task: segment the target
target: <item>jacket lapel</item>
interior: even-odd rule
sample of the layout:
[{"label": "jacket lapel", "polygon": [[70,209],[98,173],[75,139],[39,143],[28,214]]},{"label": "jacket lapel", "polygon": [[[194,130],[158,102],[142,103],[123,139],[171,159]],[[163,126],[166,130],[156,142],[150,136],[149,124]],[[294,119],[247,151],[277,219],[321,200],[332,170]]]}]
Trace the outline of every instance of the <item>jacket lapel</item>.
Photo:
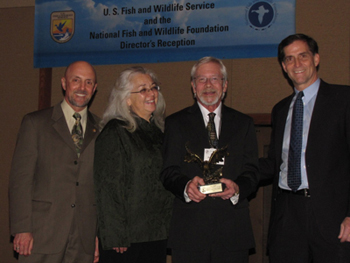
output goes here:
[{"label": "jacket lapel", "polygon": [[[293,94],[286,98],[285,102],[284,104],[280,106],[282,107],[279,109],[275,109],[277,113],[277,114],[272,117],[276,119],[272,119],[272,124],[275,130],[275,145],[277,145],[276,150],[276,157],[277,157],[279,161],[277,162],[276,163],[279,167],[282,161],[282,153],[283,141],[285,126],[287,118],[290,105],[295,94],[294,92]],[[278,125],[274,125],[275,122]]]},{"label": "jacket lapel", "polygon": [[206,127],[203,118],[202,113],[197,103],[197,101],[193,106],[188,109],[190,110],[188,110],[190,114],[189,116],[191,125],[192,125],[192,129],[197,131],[198,133],[195,134],[196,137],[200,135],[201,139],[207,141],[208,147],[209,145],[209,144]]},{"label": "jacket lapel", "polygon": [[53,122],[54,120],[53,127],[56,131],[59,137],[75,152],[75,147],[69,130],[60,103],[59,103],[54,106],[53,111],[52,118]]},{"label": "jacket lapel", "polygon": [[329,108],[327,105],[328,103],[332,103],[332,93],[328,85],[328,84],[321,80],[321,81],[318,93],[316,99],[314,107],[310,124],[310,127],[308,139],[308,144],[309,146],[309,141],[311,141],[316,138],[318,138],[317,133],[319,133],[319,129],[320,129],[319,125],[325,122],[325,120],[329,120],[329,118],[328,114]]},{"label": "jacket lapel", "polygon": [[234,133],[233,131],[234,129],[235,123],[235,118],[233,114],[227,114],[227,107],[223,104],[222,103],[221,118],[221,127],[220,131],[218,148],[221,148],[227,145],[230,140],[230,139]]},{"label": "jacket lapel", "polygon": [[[61,107],[61,106],[60,102],[59,104],[55,105],[53,109],[52,120],[54,121],[53,126],[53,127],[57,133],[61,138],[72,150],[72,151],[76,152],[75,146],[72,139],[71,134],[70,132]],[[87,121],[82,148],[80,154],[82,154],[91,141],[96,135],[98,132],[99,128],[92,114],[88,111]]]},{"label": "jacket lapel", "polygon": [[88,114],[87,119],[86,130],[84,136],[83,144],[81,150],[81,154],[83,153],[86,148],[95,137],[98,132],[99,128],[92,114],[88,111],[87,114]]}]

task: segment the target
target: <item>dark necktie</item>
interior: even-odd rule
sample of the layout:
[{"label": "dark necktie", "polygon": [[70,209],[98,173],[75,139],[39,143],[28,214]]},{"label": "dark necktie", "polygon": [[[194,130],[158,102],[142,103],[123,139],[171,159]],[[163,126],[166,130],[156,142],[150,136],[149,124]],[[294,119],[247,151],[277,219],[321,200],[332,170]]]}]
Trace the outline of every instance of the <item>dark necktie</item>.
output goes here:
[{"label": "dark necktie", "polygon": [[209,142],[212,148],[217,148],[218,142],[215,125],[214,121],[215,113],[210,113],[208,114],[209,118],[209,121],[207,127]]},{"label": "dark necktie", "polygon": [[301,184],[301,158],[302,144],[303,122],[303,107],[304,109],[302,98],[304,96],[303,92],[299,92],[296,99],[293,109],[290,140],[288,160],[288,185],[293,191],[297,191],[297,190]]},{"label": "dark necktie", "polygon": [[74,113],[73,117],[77,120],[76,121],[73,127],[72,132],[72,138],[75,145],[78,156],[80,155],[81,147],[83,143],[83,131],[81,123],[81,115],[78,113]]}]

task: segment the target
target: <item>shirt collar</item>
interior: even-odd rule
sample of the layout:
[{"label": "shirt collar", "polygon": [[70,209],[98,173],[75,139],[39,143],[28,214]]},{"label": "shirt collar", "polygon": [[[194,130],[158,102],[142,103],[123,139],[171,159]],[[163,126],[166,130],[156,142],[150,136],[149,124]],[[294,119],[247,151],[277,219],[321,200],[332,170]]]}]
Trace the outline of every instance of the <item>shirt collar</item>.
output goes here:
[{"label": "shirt collar", "polygon": [[[75,112],[72,108],[67,102],[65,99],[64,99],[61,104],[61,107],[63,112],[66,119],[67,120],[69,120],[71,117],[72,119]],[[81,116],[81,122],[85,123],[87,118],[87,108],[86,106],[83,110],[79,111],[79,113]]]},{"label": "shirt collar", "polygon": [[[303,90],[304,96],[303,100],[306,105],[317,93],[319,89],[320,83],[320,79],[318,78],[315,82],[305,89]],[[295,93],[296,95],[300,92],[294,88]]]},{"label": "shirt collar", "polygon": [[[201,111],[202,115],[203,115],[203,119],[208,121],[209,119],[208,114],[211,112],[207,110],[201,103],[197,102]],[[220,102],[219,106],[213,111],[216,115],[214,116],[217,116],[219,120],[221,118],[222,102]]]}]

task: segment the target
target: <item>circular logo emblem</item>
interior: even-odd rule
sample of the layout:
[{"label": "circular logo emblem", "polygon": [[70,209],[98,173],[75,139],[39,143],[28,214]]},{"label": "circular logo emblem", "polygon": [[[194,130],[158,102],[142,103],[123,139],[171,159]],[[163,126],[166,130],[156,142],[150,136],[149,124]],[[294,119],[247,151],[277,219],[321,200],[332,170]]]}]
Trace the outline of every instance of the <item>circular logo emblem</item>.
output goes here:
[{"label": "circular logo emblem", "polygon": [[270,27],[273,23],[275,21],[276,13],[274,5],[267,1],[257,1],[247,8],[246,16],[250,26],[251,27],[256,30],[264,30]]}]

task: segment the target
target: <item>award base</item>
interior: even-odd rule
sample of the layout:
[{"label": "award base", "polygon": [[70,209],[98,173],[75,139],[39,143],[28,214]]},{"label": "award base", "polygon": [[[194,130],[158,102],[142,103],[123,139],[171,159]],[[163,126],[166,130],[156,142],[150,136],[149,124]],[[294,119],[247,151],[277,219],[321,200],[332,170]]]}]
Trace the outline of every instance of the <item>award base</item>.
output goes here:
[{"label": "award base", "polygon": [[209,184],[201,186],[198,187],[200,192],[204,194],[211,194],[216,193],[223,192],[223,187],[222,183],[215,183],[213,184]]}]

